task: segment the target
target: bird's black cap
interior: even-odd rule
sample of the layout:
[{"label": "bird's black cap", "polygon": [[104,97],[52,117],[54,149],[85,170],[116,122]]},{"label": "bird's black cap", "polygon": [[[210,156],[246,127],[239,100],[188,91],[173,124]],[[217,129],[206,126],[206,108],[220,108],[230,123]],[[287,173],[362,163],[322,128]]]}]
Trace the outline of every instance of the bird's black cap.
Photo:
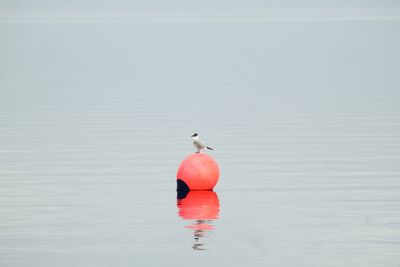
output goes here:
[{"label": "bird's black cap", "polygon": [[199,136],[197,135],[199,134],[195,133],[190,137],[194,137]]}]

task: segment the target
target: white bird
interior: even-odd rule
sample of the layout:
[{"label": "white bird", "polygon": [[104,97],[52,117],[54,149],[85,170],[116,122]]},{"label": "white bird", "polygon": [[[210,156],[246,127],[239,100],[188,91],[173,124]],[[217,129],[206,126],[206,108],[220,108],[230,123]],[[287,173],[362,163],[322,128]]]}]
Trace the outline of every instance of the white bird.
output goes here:
[{"label": "white bird", "polygon": [[191,136],[193,140],[193,144],[194,146],[197,150],[196,154],[197,153],[200,153],[200,150],[206,148],[210,150],[212,150],[214,149],[205,145],[200,141],[197,133],[195,133]]}]

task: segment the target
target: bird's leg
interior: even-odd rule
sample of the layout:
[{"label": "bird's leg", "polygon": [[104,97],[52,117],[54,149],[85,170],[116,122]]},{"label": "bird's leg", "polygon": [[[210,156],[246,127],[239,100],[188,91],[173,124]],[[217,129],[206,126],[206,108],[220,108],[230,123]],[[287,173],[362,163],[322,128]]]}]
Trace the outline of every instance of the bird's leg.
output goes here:
[{"label": "bird's leg", "polygon": [[200,153],[200,149],[198,148],[197,147],[197,152],[195,153]]}]

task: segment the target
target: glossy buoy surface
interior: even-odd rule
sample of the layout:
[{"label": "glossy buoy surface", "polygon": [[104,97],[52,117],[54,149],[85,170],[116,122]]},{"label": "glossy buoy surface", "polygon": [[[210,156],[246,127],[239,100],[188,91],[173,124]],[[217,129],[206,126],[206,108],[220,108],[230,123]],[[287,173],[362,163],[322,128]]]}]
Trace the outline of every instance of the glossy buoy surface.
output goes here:
[{"label": "glossy buoy surface", "polygon": [[182,161],[179,167],[177,174],[178,186],[178,190],[180,190],[180,185],[186,185],[188,190],[212,190],[217,183],[219,178],[219,167],[216,161],[210,156],[204,153],[196,153],[188,156]]}]

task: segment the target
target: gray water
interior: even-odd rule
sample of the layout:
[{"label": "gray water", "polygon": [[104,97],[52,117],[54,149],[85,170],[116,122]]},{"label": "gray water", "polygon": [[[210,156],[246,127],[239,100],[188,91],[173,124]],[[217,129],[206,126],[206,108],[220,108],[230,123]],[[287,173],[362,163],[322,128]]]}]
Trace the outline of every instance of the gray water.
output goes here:
[{"label": "gray water", "polygon": [[[174,266],[178,265],[211,266],[400,266],[400,22],[395,20],[356,21],[298,21],[161,23],[1,23],[0,29],[0,266]],[[195,131],[215,151],[206,151],[220,164],[221,176],[215,190],[218,199],[217,218],[206,220],[207,229],[195,232],[199,220],[181,218],[177,204],[175,177],[180,161],[194,151],[190,137]]]}]

